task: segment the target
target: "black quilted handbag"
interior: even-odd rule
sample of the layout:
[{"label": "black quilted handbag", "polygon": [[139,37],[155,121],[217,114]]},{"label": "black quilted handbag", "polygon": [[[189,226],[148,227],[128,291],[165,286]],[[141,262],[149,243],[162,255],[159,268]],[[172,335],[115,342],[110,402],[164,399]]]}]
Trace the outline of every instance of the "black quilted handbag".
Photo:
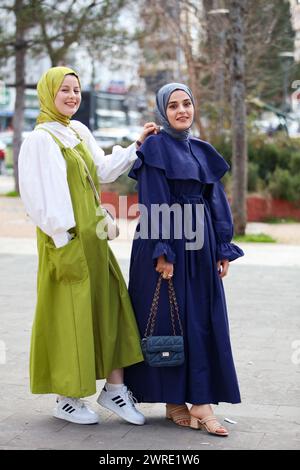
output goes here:
[{"label": "black quilted handbag", "polygon": [[[179,314],[179,310],[176,298],[172,279],[167,279],[170,308],[170,312],[173,334],[169,336],[153,336],[157,314],[159,298],[162,279],[162,275],[160,275],[156,288],[146,328],[144,336],[141,342],[141,346],[145,361],[149,366],[156,367],[163,367],[178,366],[184,363],[184,351],[183,330]],[[177,319],[181,335],[176,335],[175,318],[175,313]]]}]

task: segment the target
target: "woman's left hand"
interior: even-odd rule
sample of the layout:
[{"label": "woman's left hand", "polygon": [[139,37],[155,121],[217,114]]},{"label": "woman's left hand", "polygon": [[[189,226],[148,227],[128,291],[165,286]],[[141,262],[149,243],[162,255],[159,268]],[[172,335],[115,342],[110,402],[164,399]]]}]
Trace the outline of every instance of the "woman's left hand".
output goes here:
[{"label": "woman's left hand", "polygon": [[225,259],[217,262],[217,267],[219,274],[220,278],[221,278],[225,277],[228,273],[229,265],[229,260]]},{"label": "woman's left hand", "polygon": [[159,126],[158,126],[153,122],[148,122],[144,124],[143,131],[142,133],[137,140],[138,142],[142,143],[145,141],[146,137],[152,134],[157,134],[159,131]]},{"label": "woman's left hand", "polygon": [[157,260],[156,268],[156,271],[160,273],[164,279],[169,279],[173,277],[174,271],[174,265],[171,263],[167,262],[164,255],[160,255]]}]

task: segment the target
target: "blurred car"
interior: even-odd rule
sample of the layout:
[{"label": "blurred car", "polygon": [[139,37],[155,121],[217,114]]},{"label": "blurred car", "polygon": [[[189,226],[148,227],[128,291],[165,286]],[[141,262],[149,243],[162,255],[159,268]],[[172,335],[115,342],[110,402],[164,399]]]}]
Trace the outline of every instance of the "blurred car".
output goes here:
[{"label": "blurred car", "polygon": [[3,174],[5,169],[5,164],[6,150],[6,146],[4,142],[0,140],[0,174]]},{"label": "blurred car", "polygon": [[[8,131],[4,131],[0,132],[0,141],[1,141],[7,146],[5,147],[11,146],[12,148],[13,142],[13,131],[11,130],[6,130]],[[22,141],[24,140],[31,131],[23,131],[22,134]]]},{"label": "blurred car", "polygon": [[93,131],[93,134],[96,140],[100,147],[104,149],[117,145],[127,144],[129,142],[134,142],[138,138],[142,131],[142,127],[125,126],[123,127],[115,127],[103,128]]},{"label": "blurred car", "polygon": [[124,134],[120,129],[110,128],[104,128],[92,132],[96,140],[100,147],[105,148],[111,147],[118,144],[121,144],[124,139]]},{"label": "blurred car", "polygon": [[13,136],[13,131],[9,130],[10,131],[4,131],[0,132],[0,141],[6,146],[12,146]]},{"label": "blurred car", "polygon": [[253,128],[258,132],[263,133],[268,133],[272,131],[276,131],[276,130],[281,123],[280,119],[272,112],[263,112],[260,118],[253,121],[252,124]]},{"label": "blurred car", "polygon": [[137,140],[142,133],[143,131],[143,127],[141,126],[129,126],[127,132],[126,138],[130,141],[134,141]]},{"label": "blurred car", "polygon": [[119,142],[116,138],[109,136],[106,135],[100,132],[93,132],[95,139],[99,146],[104,149],[109,148],[119,143]]}]

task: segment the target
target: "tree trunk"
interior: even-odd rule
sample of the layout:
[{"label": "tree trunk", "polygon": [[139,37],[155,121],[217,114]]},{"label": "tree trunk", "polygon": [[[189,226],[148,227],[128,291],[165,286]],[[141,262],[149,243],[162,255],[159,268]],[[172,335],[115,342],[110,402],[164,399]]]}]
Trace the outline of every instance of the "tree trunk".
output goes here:
[{"label": "tree trunk", "polygon": [[[214,75],[215,79],[214,88],[215,88],[214,103],[216,107],[217,115],[216,127],[213,129],[215,136],[219,136],[224,133],[225,109],[225,83],[226,69],[225,65],[226,55],[226,41],[228,29],[228,9],[224,9],[224,0],[213,0],[213,4],[211,5],[212,2],[205,2],[207,18],[207,29],[208,41],[210,44],[210,53],[212,60],[214,63]],[[210,13],[214,10],[214,14]]]},{"label": "tree trunk", "polygon": [[15,191],[19,193],[18,161],[18,157],[22,141],[22,132],[24,124],[25,91],[25,57],[26,51],[24,39],[25,33],[24,25],[20,14],[23,7],[23,0],[15,0],[16,30],[15,62],[15,73],[16,95],[13,122],[13,160],[15,184]]},{"label": "tree trunk", "polygon": [[247,192],[247,146],[246,123],[245,84],[245,63],[244,40],[244,21],[247,3],[247,0],[231,0],[230,5],[231,41],[231,96],[232,118],[232,172],[233,176],[232,191],[232,209],[235,228],[235,233],[241,235],[245,233],[247,218],[246,198]]}]

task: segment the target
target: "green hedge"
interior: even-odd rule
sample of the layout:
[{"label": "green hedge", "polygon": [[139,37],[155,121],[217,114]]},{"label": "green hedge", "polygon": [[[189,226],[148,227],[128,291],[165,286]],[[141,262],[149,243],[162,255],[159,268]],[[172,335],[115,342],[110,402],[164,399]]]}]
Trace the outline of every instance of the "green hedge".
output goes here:
[{"label": "green hedge", "polygon": [[6,168],[13,168],[13,154],[11,145],[6,147],[6,151],[5,162]]},{"label": "green hedge", "polygon": [[[272,137],[264,135],[250,135],[248,142],[248,192],[255,192],[263,190],[268,192],[272,197],[293,201],[300,201],[300,139],[290,139],[284,134]],[[231,143],[229,137],[219,137],[212,143],[231,165]]]}]

